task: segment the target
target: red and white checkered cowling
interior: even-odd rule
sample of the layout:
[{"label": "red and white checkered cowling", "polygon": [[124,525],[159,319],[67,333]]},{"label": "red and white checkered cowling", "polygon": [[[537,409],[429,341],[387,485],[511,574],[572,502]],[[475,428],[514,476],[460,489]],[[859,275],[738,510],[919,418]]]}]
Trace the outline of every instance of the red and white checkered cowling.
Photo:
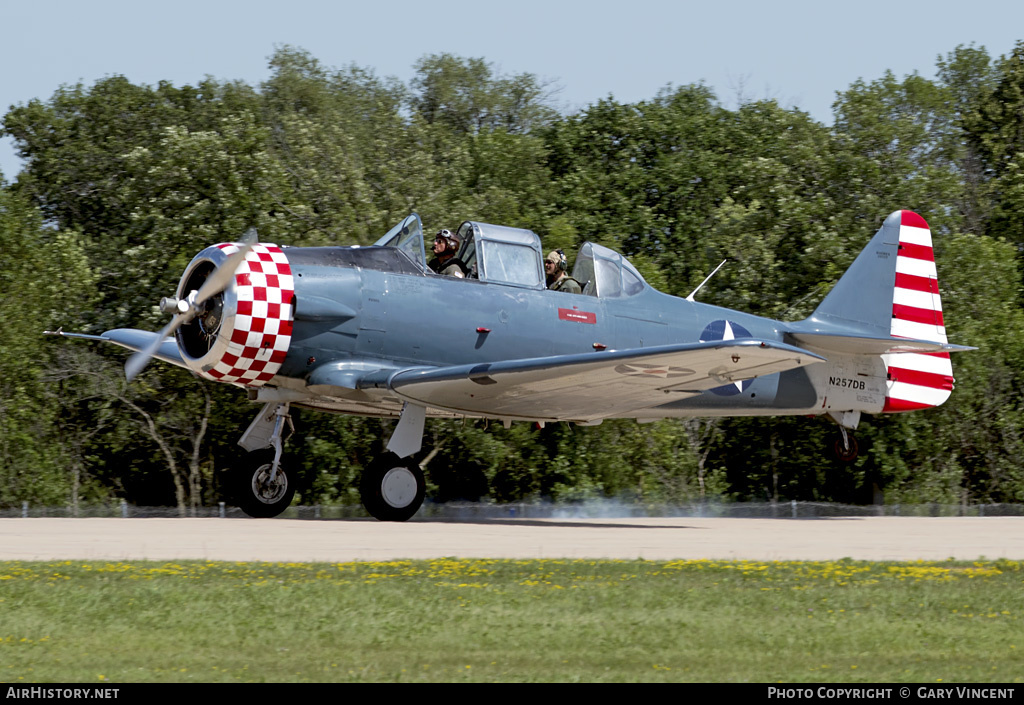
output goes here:
[{"label": "red and white checkered cowling", "polygon": [[[274,244],[255,244],[236,270],[233,280],[223,294],[222,324],[208,351],[200,357],[191,356],[179,336],[179,348],[189,368],[206,379],[252,387],[261,386],[273,378],[284,361],[291,341],[294,307],[294,282],[290,265],[283,250]],[[223,243],[206,248],[193,259],[179,284],[178,297],[183,299],[190,293],[183,290],[192,272],[201,266],[221,266],[228,257],[241,249],[234,243]]]}]

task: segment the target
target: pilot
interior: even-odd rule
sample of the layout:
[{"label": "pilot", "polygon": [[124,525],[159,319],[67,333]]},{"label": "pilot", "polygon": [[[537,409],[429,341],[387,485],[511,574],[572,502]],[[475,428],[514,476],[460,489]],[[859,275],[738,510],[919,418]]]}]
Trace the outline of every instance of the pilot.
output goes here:
[{"label": "pilot", "polygon": [[545,259],[545,270],[548,289],[568,293],[581,294],[580,282],[567,275],[567,260],[564,253],[560,248],[550,252]]},{"label": "pilot", "polygon": [[427,263],[430,269],[442,275],[465,278],[469,270],[463,261],[456,256],[460,245],[458,237],[446,229],[441,229],[435,236],[433,247],[434,258]]}]

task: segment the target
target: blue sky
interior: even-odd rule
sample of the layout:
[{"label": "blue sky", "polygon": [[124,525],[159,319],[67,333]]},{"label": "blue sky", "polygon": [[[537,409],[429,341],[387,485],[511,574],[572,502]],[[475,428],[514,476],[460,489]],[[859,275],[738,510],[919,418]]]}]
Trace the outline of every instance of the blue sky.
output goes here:
[{"label": "blue sky", "polygon": [[[158,3],[147,0],[0,0],[0,111],[35,98],[47,99],[61,84],[90,83],[110,74],[121,74],[138,83],[194,83],[206,75],[257,84],[268,77],[267,59],[278,44],[304,47],[328,67],[354,64],[408,81],[415,61],[426,54],[446,52],[489,60],[503,73],[531,72],[562,87],[555,101],[566,111],[576,110],[609,95],[627,103],[653,97],[661,87],[703,82],[712,87],[725,105],[733,108],[740,99],[774,98],[787,107],[799,107],[829,125],[834,96],[859,78],[874,80],[890,69],[899,77],[915,72],[933,77],[936,57],[969,43],[985,46],[994,57],[1008,53],[1024,35],[1024,2],[1005,0],[898,0],[837,3],[805,0],[702,2],[655,0],[518,0],[511,2],[448,0],[375,2],[339,0],[178,0]],[[20,168],[9,139],[0,141],[0,170],[9,181]]]}]

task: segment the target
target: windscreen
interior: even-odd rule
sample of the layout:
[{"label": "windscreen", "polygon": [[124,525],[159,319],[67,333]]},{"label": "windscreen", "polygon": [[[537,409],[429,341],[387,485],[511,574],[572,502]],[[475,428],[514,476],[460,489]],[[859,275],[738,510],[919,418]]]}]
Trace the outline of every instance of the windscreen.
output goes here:
[{"label": "windscreen", "polygon": [[425,267],[426,261],[423,237],[422,224],[418,215],[412,214],[390,230],[374,244],[387,247],[394,247],[406,253],[413,262]]}]

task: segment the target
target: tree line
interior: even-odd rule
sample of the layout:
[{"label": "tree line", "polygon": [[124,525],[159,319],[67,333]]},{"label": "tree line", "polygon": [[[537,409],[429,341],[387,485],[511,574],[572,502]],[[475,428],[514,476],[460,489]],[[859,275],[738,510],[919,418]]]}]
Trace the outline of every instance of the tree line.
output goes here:
[{"label": "tree line", "polygon": [[[195,85],[135,85],[120,75],[60,88],[50,97],[14,106],[3,116],[0,134],[13,138],[24,167],[0,186],[0,504],[27,502],[61,505],[122,499],[138,504],[203,505],[221,499],[225,472],[239,454],[235,441],[256,411],[236,389],[202,382],[181,369],[154,363],[130,386],[122,378],[123,351],[42,337],[45,328],[97,333],[122,326],[157,330],[166,322],[156,307],[198,250],[256,227],[262,240],[299,246],[370,244],[408,213],[418,212],[429,231],[473,220],[533,229],[546,247],[572,253],[587,239],[626,253],[655,288],[684,297],[724,258],[730,262],[701,292],[703,301],[789,321],[808,315],[893,209],[915,209],[931,224],[949,340],[980,349],[954,358],[956,389],[945,406],[924,412],[864,418],[858,433],[863,453],[854,465],[837,465],[823,452],[833,428],[820,418],[678,419],[646,425],[613,420],[596,427],[514,424],[508,429],[470,421],[429,421],[421,455],[431,498],[501,501],[615,496],[650,502],[753,499],[869,502],[881,490],[888,502],[1024,502],[1024,411],[1021,407],[1024,355],[1020,256],[1024,234],[1024,41],[1008,55],[993,59],[983,47],[961,46],[938,58],[932,79],[916,74],[857,81],[836,96],[831,127],[772,100],[751,100],[728,109],[705,84],[669,87],[648,100],[626,104],[609,97],[568,115],[555,108],[556,90],[530,74],[501,74],[487,60],[442,54],[423,57],[407,84],[358,66],[329,68],[301,48],[280,47],[269,60],[269,78],[260,85],[207,79]],[[391,421],[298,412],[299,435],[287,449],[301,480],[301,502],[356,502],[362,465],[381,452]]]}]

